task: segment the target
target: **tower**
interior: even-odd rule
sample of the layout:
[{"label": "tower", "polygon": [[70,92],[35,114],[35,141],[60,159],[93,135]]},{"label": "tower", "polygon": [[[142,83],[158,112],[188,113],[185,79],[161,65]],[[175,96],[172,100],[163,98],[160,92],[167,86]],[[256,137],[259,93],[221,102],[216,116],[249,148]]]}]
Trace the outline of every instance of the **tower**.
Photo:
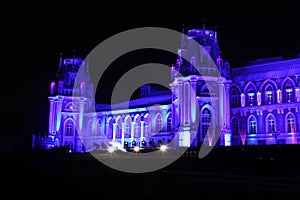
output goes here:
[{"label": "tower", "polygon": [[[60,60],[58,70],[54,79],[50,85],[50,95],[48,98],[50,102],[49,116],[48,133],[49,138],[48,147],[49,148],[56,146],[68,146],[71,152],[73,150],[77,151],[83,147],[82,146],[78,133],[81,131],[83,123],[84,113],[94,105],[93,94],[94,87],[90,82],[89,66],[88,59],[86,64],[81,58],[75,56],[75,52],[73,52],[73,57],[63,59],[62,54],[60,56]],[[84,67],[84,75],[81,77],[76,77],[78,71],[80,67]]]},{"label": "tower", "polygon": [[[222,56],[218,42],[217,35],[217,31],[209,30],[203,25],[203,29],[193,29],[188,31],[186,36],[183,31],[180,47],[178,50],[178,57],[177,61],[172,67],[171,71],[172,83],[170,84],[172,89],[172,110],[175,127],[178,132],[178,146],[197,146],[203,142],[210,146],[218,142],[222,145],[230,145],[230,116],[229,97],[230,79],[229,74],[230,67],[228,62],[223,62]],[[216,133],[220,133],[220,139],[219,141]],[[195,41],[201,46],[195,45]]]}]

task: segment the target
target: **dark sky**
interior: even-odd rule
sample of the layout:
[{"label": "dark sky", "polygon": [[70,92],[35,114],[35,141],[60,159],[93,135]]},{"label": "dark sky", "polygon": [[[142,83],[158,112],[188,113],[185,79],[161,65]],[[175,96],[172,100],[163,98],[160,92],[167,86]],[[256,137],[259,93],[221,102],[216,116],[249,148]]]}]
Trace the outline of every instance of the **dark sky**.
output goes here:
[{"label": "dark sky", "polygon": [[[34,132],[47,130],[49,83],[54,76],[58,66],[60,51],[66,56],[72,56],[72,50],[76,50],[77,55],[84,57],[96,46],[105,39],[118,33],[133,28],[151,26],[163,27],[181,31],[182,24],[185,24],[186,29],[201,28],[203,19],[205,19],[206,27],[210,29],[218,28],[219,42],[224,58],[230,61],[233,67],[243,62],[263,58],[300,53],[300,16],[296,6],[292,5],[279,5],[272,9],[258,5],[252,5],[248,7],[246,3],[236,12],[237,8],[232,7],[233,11],[228,10],[219,5],[218,10],[211,6],[182,5],[174,4],[162,5],[146,2],[140,2],[141,5],[121,5],[116,2],[109,5],[102,4],[98,5],[85,1],[78,3],[71,2],[67,3],[47,1],[38,5],[34,3],[21,5],[12,5],[7,8],[13,10],[8,14],[2,14],[1,18],[4,36],[1,50],[3,58],[2,67],[2,82],[4,90],[1,96],[2,114],[3,115],[1,130]],[[145,63],[151,61],[151,59],[158,60],[153,54],[145,58]],[[139,60],[143,59],[140,54]]]}]

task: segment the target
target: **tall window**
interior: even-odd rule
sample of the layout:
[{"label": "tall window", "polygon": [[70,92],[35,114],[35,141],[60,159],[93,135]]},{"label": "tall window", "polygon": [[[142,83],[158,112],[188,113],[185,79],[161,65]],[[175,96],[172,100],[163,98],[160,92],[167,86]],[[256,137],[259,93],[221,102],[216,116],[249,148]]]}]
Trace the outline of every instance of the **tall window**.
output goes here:
[{"label": "tall window", "polygon": [[235,90],[237,89],[233,89],[231,92],[230,99],[231,101],[230,102],[232,107],[238,107],[239,105],[239,95],[237,91]]},{"label": "tall window", "polygon": [[293,92],[291,88],[287,88],[289,89],[286,89],[286,101],[288,102],[292,102]]},{"label": "tall window", "polygon": [[205,108],[202,112],[202,120],[201,118],[202,124],[202,137],[204,138],[207,133],[210,123],[211,117],[211,111],[210,113],[209,109]]},{"label": "tall window", "polygon": [[271,104],[275,101],[273,101],[273,95],[274,97],[273,92],[273,87],[271,85],[267,85],[265,95],[265,100],[266,104]]},{"label": "tall window", "polygon": [[248,101],[250,106],[254,105],[254,93],[250,92],[252,93],[248,93]]},{"label": "tall window", "polygon": [[156,117],[156,122],[155,120],[156,123],[156,127],[155,125],[156,129],[156,132],[160,132],[162,129],[162,118],[160,114],[159,113]]},{"label": "tall window", "polygon": [[172,118],[170,113],[167,119],[167,131],[170,132],[172,127]]},{"label": "tall window", "polygon": [[257,128],[257,124],[256,120],[254,116],[252,116],[249,120],[249,134],[256,134],[257,130],[256,132]]},{"label": "tall window", "polygon": [[141,119],[140,115],[137,115],[135,118],[135,123],[136,121],[135,125],[135,129],[134,136],[135,138],[139,138],[141,133]]},{"label": "tall window", "polygon": [[231,124],[232,130],[232,135],[235,135],[233,136],[238,135],[238,120],[235,118],[233,118],[232,121],[232,126]]},{"label": "tall window", "polygon": [[267,119],[267,125],[268,123],[267,127],[268,129],[267,128],[267,133],[271,133],[275,132],[275,117],[274,119],[273,115],[269,115]]},{"label": "tall window", "polygon": [[66,123],[66,129],[65,136],[73,136],[73,124],[68,123],[67,125]]},{"label": "tall window", "polygon": [[287,132],[290,133],[294,133],[295,131],[295,119],[293,115],[291,114],[289,114],[287,118]]},{"label": "tall window", "polygon": [[150,114],[146,114],[144,117],[144,136],[146,137],[149,136],[147,135],[151,133],[151,119],[149,115]]},{"label": "tall window", "polygon": [[124,123],[125,123],[124,127],[125,125],[124,130],[124,137],[126,138],[130,138],[131,136],[131,124],[132,120],[130,116],[128,114],[125,118]]},{"label": "tall window", "polygon": [[94,127],[95,123],[91,120],[89,123],[88,129],[88,133],[91,135],[94,135],[95,129],[94,131]]},{"label": "tall window", "polygon": [[118,139],[122,137],[122,118],[118,117],[120,118],[117,118],[117,124],[116,135],[117,140]]}]

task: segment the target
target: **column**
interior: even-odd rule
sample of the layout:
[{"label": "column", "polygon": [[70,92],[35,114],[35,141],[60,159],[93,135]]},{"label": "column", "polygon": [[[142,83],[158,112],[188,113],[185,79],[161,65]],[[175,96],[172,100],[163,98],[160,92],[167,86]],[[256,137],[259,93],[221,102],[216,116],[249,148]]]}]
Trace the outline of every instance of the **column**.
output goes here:
[{"label": "column", "polygon": [[181,81],[180,79],[176,81],[178,81],[178,97],[179,111],[180,121],[179,126],[182,127],[183,123],[183,115],[184,111],[183,106],[184,108],[183,103],[183,93],[182,95],[183,90],[182,85],[183,87],[182,83],[182,79]]},{"label": "column", "polygon": [[143,121],[139,122],[141,123],[141,132],[140,141],[142,141],[144,137],[144,128],[145,122]]},{"label": "column", "polygon": [[124,137],[125,139],[125,133],[126,123],[122,123],[122,139],[121,140],[122,144],[121,144],[124,148],[124,141],[125,143]]},{"label": "column", "polygon": [[241,95],[241,106],[244,107],[245,107],[245,96],[243,92]]},{"label": "column", "polygon": [[199,107],[198,104],[196,96],[196,84],[197,78],[196,76],[192,76],[190,80],[191,84],[190,99],[190,112],[191,122],[193,126],[197,127],[199,125],[197,124],[196,123],[196,119],[198,112]]},{"label": "column", "polygon": [[[226,83],[225,86],[226,99],[225,104],[226,120],[226,126],[229,130],[230,128],[230,83]],[[229,131],[231,132],[230,129]]]},{"label": "column", "polygon": [[225,116],[224,98],[224,85],[223,81],[219,81],[221,82],[218,82],[219,101],[219,123],[220,129],[215,131],[220,131],[220,145],[224,145],[224,136],[225,136],[223,132],[225,127],[224,126],[225,120],[223,119],[227,116]]},{"label": "column", "polygon": [[260,106],[261,104],[261,94],[259,90],[257,93],[257,105]]},{"label": "column", "polygon": [[84,108],[85,98],[79,98],[79,130],[81,134],[83,123],[83,118]]},{"label": "column", "polygon": [[131,122],[131,144],[134,140],[133,141],[134,135],[135,126],[136,122]]},{"label": "column", "polygon": [[58,99],[57,102],[56,111],[57,115],[56,118],[57,116],[56,121],[56,131],[58,132],[60,128],[61,122],[61,117],[62,103],[62,99]]},{"label": "column", "polygon": [[50,99],[49,97],[50,102],[50,106],[49,119],[48,130],[50,135],[51,134],[52,136],[53,128],[53,113],[54,99],[52,98]]},{"label": "column", "polygon": [[277,103],[282,103],[282,93],[280,89],[278,89],[277,92]]},{"label": "column", "polygon": [[299,87],[297,87],[296,89],[295,87],[295,92],[296,102],[299,102],[300,100],[300,94]]},{"label": "column", "polygon": [[117,127],[117,123],[114,123],[113,126],[113,140],[111,141],[115,142],[116,136]]}]

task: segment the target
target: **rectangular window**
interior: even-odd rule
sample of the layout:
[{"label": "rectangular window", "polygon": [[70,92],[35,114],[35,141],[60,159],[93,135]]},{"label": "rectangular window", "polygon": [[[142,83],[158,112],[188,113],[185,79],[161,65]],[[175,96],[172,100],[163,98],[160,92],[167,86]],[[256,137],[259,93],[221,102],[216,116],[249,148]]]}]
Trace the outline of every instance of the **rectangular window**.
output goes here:
[{"label": "rectangular window", "polygon": [[73,128],[72,124],[67,124],[66,127],[66,131],[65,135],[68,136],[72,136],[73,134]]},{"label": "rectangular window", "polygon": [[272,92],[267,92],[267,104],[271,104],[272,102],[273,96]]},{"label": "rectangular window", "polygon": [[275,124],[274,120],[269,120],[268,123],[268,128],[269,132],[275,132]]},{"label": "rectangular window", "polygon": [[254,103],[254,93],[248,93],[249,99],[249,104],[251,107]]},{"label": "rectangular window", "polygon": [[295,119],[291,118],[289,119],[288,120],[288,132],[290,133],[294,133],[295,131],[295,127],[294,120]]},{"label": "rectangular window", "polygon": [[248,134],[256,134],[256,121],[250,121],[250,133]]},{"label": "rectangular window", "polygon": [[292,95],[292,89],[287,89],[286,92],[286,98],[287,102],[292,102],[292,97],[293,93]]}]

